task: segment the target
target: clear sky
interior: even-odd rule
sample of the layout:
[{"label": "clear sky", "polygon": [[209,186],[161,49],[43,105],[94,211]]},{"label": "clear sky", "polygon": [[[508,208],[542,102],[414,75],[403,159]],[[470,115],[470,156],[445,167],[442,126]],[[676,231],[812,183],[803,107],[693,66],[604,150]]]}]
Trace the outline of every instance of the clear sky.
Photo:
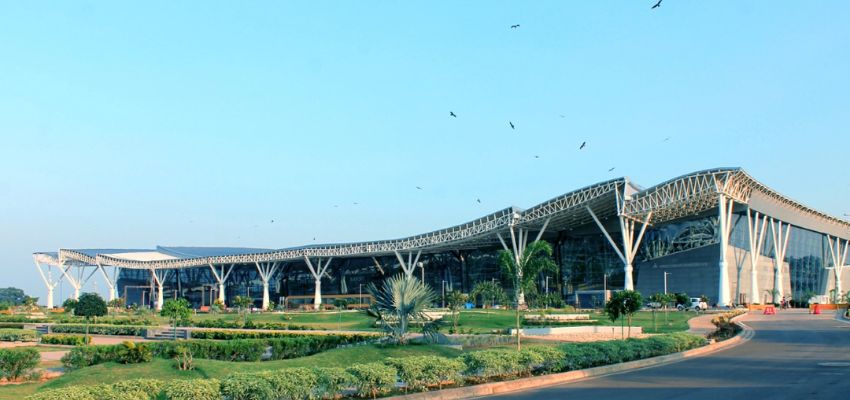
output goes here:
[{"label": "clear sky", "polygon": [[44,291],[30,253],[66,248],[151,247],[158,245],[230,245],[277,248],[312,243],[393,238],[458,224],[512,204],[523,207],[598,181],[626,175],[645,187],[691,171],[722,166],[741,166],[762,182],[803,203],[837,216],[850,212],[849,142],[850,131],[850,1],[664,1],[659,9],[649,10],[654,1],[297,2],[75,2],[0,1],[0,252],[3,256],[1,286],[15,285],[43,299]]}]

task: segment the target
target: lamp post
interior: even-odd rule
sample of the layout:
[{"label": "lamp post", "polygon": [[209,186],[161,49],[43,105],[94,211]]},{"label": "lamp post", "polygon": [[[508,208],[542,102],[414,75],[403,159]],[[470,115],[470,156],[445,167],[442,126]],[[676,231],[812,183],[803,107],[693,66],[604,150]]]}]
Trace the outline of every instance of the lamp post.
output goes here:
[{"label": "lamp post", "polygon": [[546,308],[548,308],[549,304],[549,297],[548,299],[549,289],[548,282],[550,278],[551,277],[547,276],[545,278],[545,298]]},{"label": "lamp post", "polygon": [[362,283],[360,284],[358,284],[359,290],[358,288],[359,294],[359,304],[362,308]]},{"label": "lamp post", "polygon": [[607,287],[607,280],[608,274],[607,272],[603,274],[603,302],[607,302],[608,298]]},{"label": "lamp post", "polygon": [[663,280],[664,288],[664,292],[665,296],[668,292],[667,287],[667,277],[670,273],[665,271],[663,274],[664,280]]},{"label": "lamp post", "polygon": [[442,296],[442,308],[445,308],[445,288],[446,280],[442,280],[441,286]]}]

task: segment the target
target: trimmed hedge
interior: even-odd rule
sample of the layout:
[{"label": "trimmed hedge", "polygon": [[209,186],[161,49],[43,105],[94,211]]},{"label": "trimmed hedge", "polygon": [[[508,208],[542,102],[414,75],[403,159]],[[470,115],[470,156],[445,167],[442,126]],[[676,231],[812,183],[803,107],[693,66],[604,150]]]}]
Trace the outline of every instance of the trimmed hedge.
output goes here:
[{"label": "trimmed hedge", "polygon": [[444,383],[460,383],[462,380],[461,372],[465,369],[465,365],[463,361],[459,359],[451,359],[443,357],[431,356],[414,356],[416,357],[393,358],[386,359],[386,364],[395,368],[401,381],[405,383],[405,387],[411,389],[424,391],[431,387],[437,387],[441,389]]},{"label": "trimmed hedge", "polygon": [[[144,326],[112,325],[89,325],[89,334],[98,335],[134,336],[143,336],[148,327]],[[87,331],[85,325],[67,324],[55,324],[50,327],[51,333],[68,333],[83,334]]]},{"label": "trimmed hedge", "polygon": [[81,346],[85,344],[91,343],[91,337],[87,337],[88,341],[87,342],[85,336],[78,335],[56,334],[46,334],[41,336],[41,344],[69,345],[76,346]]},{"label": "trimmed hedge", "polygon": [[24,329],[24,324],[22,323],[8,322],[0,322],[0,328],[5,329]]},{"label": "trimmed hedge", "polygon": [[[163,387],[167,386],[173,382],[163,383],[162,381],[150,379],[135,379],[121,381],[111,384],[104,384],[88,386],[72,386],[56,389],[44,391],[28,396],[26,400],[149,400],[156,397],[163,391]],[[175,399],[190,399],[187,397],[179,397]],[[202,397],[198,397],[199,400],[204,400],[207,398]]]},{"label": "trimmed hedge", "polygon": [[[197,340],[150,342],[138,343],[138,347],[149,349],[154,357],[173,359],[180,351],[180,347],[186,347],[195,359],[211,359],[225,361],[262,361],[268,349],[272,350],[268,359],[275,360],[288,359],[306,356],[344,345],[364,340],[367,336],[359,335],[305,335],[266,339],[239,339],[223,341],[217,340]],[[70,370],[111,361],[118,361],[122,345],[107,345],[103,346],[94,346],[76,347],[62,358],[63,364]]]},{"label": "trimmed hedge", "polygon": [[19,341],[26,342],[37,341],[37,336],[36,331],[32,330],[18,329],[0,329],[0,341],[7,341],[14,342]]},{"label": "trimmed hedge", "polygon": [[244,325],[241,321],[232,320],[218,319],[194,321],[188,325],[196,327],[209,328],[242,329],[284,330],[325,330],[324,328],[300,325],[282,322],[255,322],[249,319]]},{"label": "trimmed hedge", "polygon": [[40,360],[40,353],[34,348],[29,347],[25,348],[0,349],[0,378],[6,379],[12,381],[19,379],[32,372]]},{"label": "trimmed hedge", "polygon": [[222,398],[220,381],[214,379],[194,379],[190,380],[172,380],[165,383],[162,392],[164,398],[170,400],[221,400]]},{"label": "trimmed hedge", "polygon": [[15,315],[8,316],[0,316],[0,322],[29,323],[43,323],[50,321],[46,318],[29,318],[25,316]]},{"label": "trimmed hedge", "polygon": [[296,338],[330,336],[344,338],[346,342],[358,342],[379,337],[379,334],[340,334],[326,335],[322,333],[312,334],[284,332],[225,330],[192,330],[190,336],[194,339],[206,339],[221,340],[244,339],[277,338],[289,338],[298,337]]},{"label": "trimmed hedge", "polygon": [[356,390],[360,396],[369,396],[374,399],[379,394],[383,394],[389,392],[395,387],[397,371],[393,368],[382,363],[376,362],[351,366],[346,370],[353,378],[352,383]]}]

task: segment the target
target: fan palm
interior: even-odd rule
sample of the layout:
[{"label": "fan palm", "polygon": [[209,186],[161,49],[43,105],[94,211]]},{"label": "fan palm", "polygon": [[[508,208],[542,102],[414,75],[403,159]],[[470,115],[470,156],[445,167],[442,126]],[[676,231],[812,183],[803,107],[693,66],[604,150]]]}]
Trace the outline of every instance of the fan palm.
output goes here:
[{"label": "fan palm", "polygon": [[548,242],[538,240],[529,244],[517,258],[512,251],[504,250],[500,252],[500,263],[503,275],[512,282],[515,293],[517,349],[521,350],[520,335],[520,308],[524,303],[524,292],[533,290],[536,280],[540,273],[551,272],[557,272],[557,266],[552,259],[553,250]]},{"label": "fan palm", "polygon": [[373,283],[367,287],[367,291],[373,296],[375,300],[370,310],[393,342],[401,344],[406,343],[410,324],[412,321],[423,322],[423,335],[432,336],[436,334],[436,323],[429,322],[424,312],[436,299],[434,291],[426,284],[414,277],[407,278],[402,275],[397,275],[384,281],[379,289]]}]

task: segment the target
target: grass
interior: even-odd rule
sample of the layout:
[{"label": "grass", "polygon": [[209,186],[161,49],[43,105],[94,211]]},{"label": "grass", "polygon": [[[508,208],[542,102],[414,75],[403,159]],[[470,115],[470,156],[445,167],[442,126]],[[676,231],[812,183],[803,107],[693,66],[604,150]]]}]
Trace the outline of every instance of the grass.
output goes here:
[{"label": "grass", "polygon": [[157,358],[148,363],[127,365],[112,363],[101,364],[76,370],[48,382],[17,385],[0,386],[0,398],[19,399],[38,391],[74,385],[87,385],[103,383],[104,377],[108,377],[110,382],[140,378],[163,379],[222,378],[236,371],[243,372],[250,372],[298,367],[327,366],[345,367],[354,364],[381,361],[389,357],[401,357],[423,355],[435,355],[447,357],[456,357],[462,352],[451,347],[429,345],[387,346],[368,345],[330,350],[310,356],[292,359],[261,362],[231,362],[199,359],[195,360],[196,369],[192,371],[181,371],[174,368],[174,361]]}]

